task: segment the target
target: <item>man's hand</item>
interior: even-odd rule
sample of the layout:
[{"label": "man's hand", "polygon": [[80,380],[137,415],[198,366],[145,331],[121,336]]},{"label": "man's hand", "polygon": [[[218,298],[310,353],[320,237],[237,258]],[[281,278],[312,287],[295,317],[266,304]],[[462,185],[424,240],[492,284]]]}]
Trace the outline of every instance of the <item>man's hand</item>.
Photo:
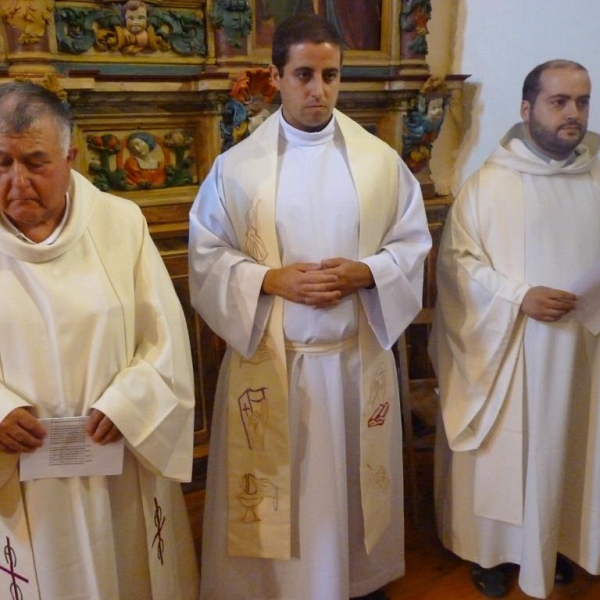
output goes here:
[{"label": "man's hand", "polygon": [[104,445],[117,441],[123,437],[120,431],[106,415],[97,409],[92,409],[89,416],[86,426],[86,430],[94,442]]},{"label": "man's hand", "polygon": [[20,453],[30,453],[42,446],[44,437],[46,436],[46,429],[34,415],[27,409],[23,407],[19,407],[10,412],[0,423],[0,451],[11,454]]},{"label": "man's hand", "polygon": [[371,271],[366,264],[338,257],[324,260],[319,264],[311,263],[296,263],[280,269],[273,269],[267,272],[263,281],[262,291],[266,293],[280,296],[287,300],[308,305],[317,308],[322,308],[338,304],[340,299],[360,289],[373,286],[374,280]]},{"label": "man's hand", "polygon": [[528,290],[524,297],[520,307],[522,312],[528,316],[536,320],[546,322],[553,322],[557,321],[576,307],[577,296],[569,292],[541,286],[537,286]]},{"label": "man's hand", "polygon": [[338,289],[337,278],[335,274],[327,273],[320,269],[320,265],[312,263],[295,263],[280,269],[272,269],[267,272],[263,280],[262,291],[267,294],[276,295],[293,302],[318,307],[337,304],[342,295]]},{"label": "man's hand", "polygon": [[342,298],[361,289],[374,286],[374,279],[370,269],[365,263],[354,261],[348,259],[338,257],[321,261],[321,268],[324,273],[332,274],[337,277],[337,288],[340,292]]}]

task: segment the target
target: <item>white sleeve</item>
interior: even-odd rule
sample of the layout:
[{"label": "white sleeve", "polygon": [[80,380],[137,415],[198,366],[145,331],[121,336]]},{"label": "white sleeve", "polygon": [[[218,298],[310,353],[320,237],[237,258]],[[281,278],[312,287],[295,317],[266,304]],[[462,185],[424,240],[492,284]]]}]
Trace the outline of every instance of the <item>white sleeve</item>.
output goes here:
[{"label": "white sleeve", "polygon": [[166,268],[148,233],[144,222],[144,236],[135,271],[134,299],[135,313],[135,351],[130,364],[119,372],[94,405],[111,419],[123,434],[129,446],[140,462],[152,471],[178,481],[189,481],[191,477],[193,452],[194,398],[194,383],[188,331],[182,308]]},{"label": "white sleeve", "polygon": [[253,354],[264,332],[273,303],[273,297],[261,293],[262,283],[268,268],[255,262],[252,258],[243,252],[224,204],[220,175],[221,160],[217,158],[211,171],[201,186],[190,213],[189,269],[190,273],[190,294],[192,304],[211,329],[242,355],[249,356]]},{"label": "white sleeve", "polygon": [[423,264],[432,245],[420,185],[403,162],[398,158],[398,192],[396,217],[391,227],[385,236],[377,253],[361,260],[370,267],[375,281],[375,287],[371,289],[361,290],[359,294],[368,319],[381,345],[385,348],[390,348],[410,323],[422,306],[423,282]]}]

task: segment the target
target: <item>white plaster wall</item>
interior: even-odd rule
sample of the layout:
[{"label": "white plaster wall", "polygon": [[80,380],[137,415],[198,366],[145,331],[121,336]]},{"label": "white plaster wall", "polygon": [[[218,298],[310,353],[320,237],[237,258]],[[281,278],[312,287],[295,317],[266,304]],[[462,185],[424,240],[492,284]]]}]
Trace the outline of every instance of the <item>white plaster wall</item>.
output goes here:
[{"label": "white plaster wall", "polygon": [[433,151],[432,166],[433,177],[438,193],[456,192],[465,179],[482,164],[506,130],[520,119],[519,112],[522,82],[525,76],[535,65],[553,58],[566,58],[580,62],[589,69],[593,87],[589,128],[600,132],[600,100],[595,101],[594,89],[600,89],[600,0],[580,0],[566,3],[562,0],[432,0],[433,11],[428,39],[430,48],[428,60],[432,73],[459,73],[472,75],[465,84],[462,96],[456,99],[449,112]]}]

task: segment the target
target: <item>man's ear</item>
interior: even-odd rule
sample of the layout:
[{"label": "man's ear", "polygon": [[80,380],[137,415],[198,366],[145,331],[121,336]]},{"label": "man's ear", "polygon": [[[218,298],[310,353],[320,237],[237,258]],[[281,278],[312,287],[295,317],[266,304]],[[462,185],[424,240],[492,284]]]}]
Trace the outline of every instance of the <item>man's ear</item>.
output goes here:
[{"label": "man's ear", "polygon": [[524,99],[521,103],[520,113],[521,117],[524,122],[529,122],[529,120],[531,109],[531,105],[529,101],[525,100]]},{"label": "man's ear", "polygon": [[270,76],[271,74],[271,79],[276,88],[279,89],[279,83],[280,77],[279,72],[277,68],[274,64],[269,65]]},{"label": "man's ear", "polygon": [[68,152],[67,157],[67,162],[71,165],[72,165],[78,153],[78,148],[76,147],[71,147]]}]

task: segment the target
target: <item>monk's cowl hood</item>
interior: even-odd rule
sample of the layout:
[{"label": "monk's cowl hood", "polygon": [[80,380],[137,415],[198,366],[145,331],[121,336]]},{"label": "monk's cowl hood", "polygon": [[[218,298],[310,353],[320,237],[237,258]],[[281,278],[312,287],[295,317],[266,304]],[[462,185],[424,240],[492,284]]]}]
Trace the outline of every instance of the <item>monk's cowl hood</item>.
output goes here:
[{"label": "monk's cowl hood", "polygon": [[53,260],[70,250],[83,236],[92,217],[100,192],[80,174],[71,171],[71,183],[69,192],[71,200],[70,212],[64,228],[55,242],[51,245],[39,244],[29,244],[20,239],[0,221],[0,253],[25,262],[41,263]]},{"label": "monk's cowl hood", "polygon": [[575,174],[590,171],[598,162],[598,150],[600,146],[600,136],[593,132],[587,132],[583,140],[575,150],[575,158],[571,161],[559,161],[553,160],[547,162],[532,152],[525,143],[526,135],[525,125],[521,122],[514,125],[501,140],[498,146],[487,160],[486,164],[502,166],[516,171],[533,175],[556,175]]}]

